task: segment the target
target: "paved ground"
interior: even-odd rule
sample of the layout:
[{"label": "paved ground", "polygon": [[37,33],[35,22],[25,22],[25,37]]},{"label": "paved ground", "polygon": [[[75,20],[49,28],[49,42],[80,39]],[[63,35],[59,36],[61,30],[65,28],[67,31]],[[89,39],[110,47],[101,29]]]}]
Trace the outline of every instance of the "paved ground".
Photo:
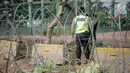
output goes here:
[{"label": "paved ground", "polygon": [[[129,43],[130,45],[130,31],[124,31],[122,32],[114,32],[102,33],[98,33],[96,37],[97,37],[97,40],[101,40],[107,42],[108,44],[109,45],[113,47],[120,47],[118,46],[125,47],[130,47]],[[74,39],[70,36],[72,35],[63,35],[65,36],[61,35],[59,36],[52,36],[52,43],[71,43]],[[28,35],[29,36],[22,36],[23,39],[28,40],[33,40],[34,42],[34,40],[39,43],[45,43],[45,42],[47,38],[46,36],[42,36],[36,35],[32,36]],[[0,40],[9,40],[10,38],[6,36],[0,36]],[[15,42],[18,38],[18,36],[14,36],[13,39]]]}]

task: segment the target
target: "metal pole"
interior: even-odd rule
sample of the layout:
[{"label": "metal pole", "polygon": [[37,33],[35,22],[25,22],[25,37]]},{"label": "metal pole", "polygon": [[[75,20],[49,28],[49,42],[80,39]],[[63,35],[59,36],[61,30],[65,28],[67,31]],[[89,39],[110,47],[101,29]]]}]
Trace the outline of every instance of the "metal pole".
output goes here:
[{"label": "metal pole", "polygon": [[14,4],[14,0],[11,0],[11,4]]},{"label": "metal pole", "polygon": [[31,8],[32,4],[31,2],[28,2],[28,8],[29,20],[29,25],[31,25],[31,35],[33,35],[32,24],[32,12],[31,14],[32,6]]},{"label": "metal pole", "polygon": [[91,0],[87,0],[87,12],[88,16],[92,16],[90,15],[91,7]]},{"label": "metal pole", "polygon": [[121,32],[121,24],[120,13],[119,16],[119,29]]},{"label": "metal pole", "polygon": [[[41,35],[41,39],[42,41],[42,36],[43,32],[42,34],[43,30],[42,29],[45,29],[44,21],[44,0],[41,0],[41,22],[42,20],[41,24],[41,33],[40,31]],[[43,27],[44,27],[44,28],[43,28]]]},{"label": "metal pole", "polygon": [[41,14],[42,22],[42,26],[44,23],[44,0],[41,0]]},{"label": "metal pole", "polygon": [[87,2],[88,1],[84,0],[84,5],[85,13],[84,13],[86,16],[87,12],[87,4],[86,4]]},{"label": "metal pole", "polygon": [[115,4],[115,0],[110,1],[112,2],[112,5],[111,10],[112,16],[114,16],[114,12]]},{"label": "metal pole", "polygon": [[78,13],[77,8],[77,0],[75,0],[75,14],[77,17],[77,11]]},{"label": "metal pole", "polygon": [[[56,6],[56,16],[58,14],[59,4],[58,0],[56,0],[56,4],[55,2]],[[53,1],[53,3],[54,3],[54,2]]]},{"label": "metal pole", "polygon": [[[9,37],[9,27],[10,29],[8,22],[7,23],[8,18],[8,14],[6,14],[6,22],[7,30],[8,30],[7,34]],[[6,8],[6,12],[8,12],[8,6],[6,5],[5,4]]]},{"label": "metal pole", "polygon": [[[119,24],[118,27],[120,31],[121,29],[121,18],[120,20],[121,11],[119,14],[118,20]],[[119,3],[118,5],[118,11],[120,11],[120,10],[121,5]]]},{"label": "metal pole", "polygon": [[129,25],[130,23],[130,9],[129,11],[130,7],[130,2],[128,2],[127,5],[127,23],[125,24]]},{"label": "metal pole", "polygon": [[[8,30],[7,34],[9,37],[9,27],[10,29],[8,22],[7,23],[8,19],[8,14],[6,14],[6,22],[7,30]],[[5,4],[6,12],[8,12],[8,7],[9,1],[5,0],[4,3]]]},{"label": "metal pole", "polygon": [[[113,18],[114,16],[114,12],[115,4],[115,0],[112,0],[111,3],[112,4],[111,7],[111,12]],[[112,20],[112,26],[114,26],[114,20]]]},{"label": "metal pole", "polygon": [[[9,36],[9,25],[7,21],[8,20],[8,17],[7,14],[6,14],[6,24],[8,27],[7,27],[8,32],[7,32],[7,36]],[[7,65],[6,65],[6,73],[8,73],[9,55],[8,56],[6,63]],[[7,9],[8,8],[6,4],[6,13],[9,10]],[[9,53],[9,54],[11,54]]]}]

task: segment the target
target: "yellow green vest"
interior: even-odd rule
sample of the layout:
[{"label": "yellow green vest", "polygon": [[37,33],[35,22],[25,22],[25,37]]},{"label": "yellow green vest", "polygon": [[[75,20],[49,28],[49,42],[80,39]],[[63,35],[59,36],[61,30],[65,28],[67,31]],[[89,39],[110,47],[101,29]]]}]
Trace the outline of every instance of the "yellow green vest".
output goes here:
[{"label": "yellow green vest", "polygon": [[75,33],[82,33],[86,31],[90,31],[88,29],[88,23],[87,25],[88,21],[87,23],[88,19],[88,16],[80,15],[78,16],[76,16],[75,20],[76,26]]}]

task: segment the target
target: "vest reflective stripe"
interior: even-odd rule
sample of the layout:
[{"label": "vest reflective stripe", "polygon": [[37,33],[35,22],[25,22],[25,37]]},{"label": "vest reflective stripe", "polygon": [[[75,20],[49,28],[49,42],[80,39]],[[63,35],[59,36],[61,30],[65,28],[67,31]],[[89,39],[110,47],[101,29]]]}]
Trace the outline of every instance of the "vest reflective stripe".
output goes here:
[{"label": "vest reflective stripe", "polygon": [[87,20],[88,22],[88,17],[87,17],[83,15],[78,15],[80,16],[76,16],[75,21],[76,22],[76,26],[75,33],[82,33],[86,31],[88,31],[88,27]]}]

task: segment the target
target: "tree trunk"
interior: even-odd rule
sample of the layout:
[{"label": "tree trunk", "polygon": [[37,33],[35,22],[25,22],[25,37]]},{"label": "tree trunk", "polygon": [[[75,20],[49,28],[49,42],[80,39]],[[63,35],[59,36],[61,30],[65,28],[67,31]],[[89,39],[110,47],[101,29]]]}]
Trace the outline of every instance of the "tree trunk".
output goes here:
[{"label": "tree trunk", "polygon": [[60,3],[57,17],[50,23],[49,22],[48,27],[47,38],[48,38],[46,42],[46,43],[50,43],[51,41],[52,32],[54,28],[58,23],[58,21],[60,21],[63,15],[64,8],[67,3],[68,0],[60,0]]}]

